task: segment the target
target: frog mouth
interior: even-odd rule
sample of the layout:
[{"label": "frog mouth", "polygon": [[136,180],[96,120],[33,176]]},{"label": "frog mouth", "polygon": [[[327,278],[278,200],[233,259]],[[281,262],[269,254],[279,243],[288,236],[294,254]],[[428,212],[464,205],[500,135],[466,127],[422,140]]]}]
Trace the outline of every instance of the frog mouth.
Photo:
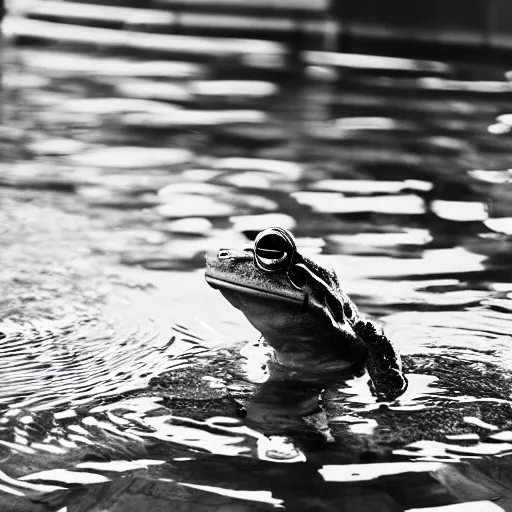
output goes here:
[{"label": "frog mouth", "polygon": [[264,289],[254,284],[235,282],[211,273],[206,271],[205,276],[206,281],[212,288],[220,290],[227,290],[261,299],[269,299],[273,301],[279,301],[296,304],[304,307],[308,303],[308,298],[306,293],[300,290],[288,290],[279,291]]}]

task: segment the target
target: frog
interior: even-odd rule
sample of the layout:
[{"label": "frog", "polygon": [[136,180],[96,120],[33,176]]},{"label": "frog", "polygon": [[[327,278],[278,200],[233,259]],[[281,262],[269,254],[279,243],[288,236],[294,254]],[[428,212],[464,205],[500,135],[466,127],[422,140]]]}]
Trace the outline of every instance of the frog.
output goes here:
[{"label": "frog", "polygon": [[207,255],[205,278],[211,287],[220,291],[230,304],[243,313],[247,319],[262,335],[262,341],[272,348],[269,364],[275,380],[322,381],[344,380],[367,373],[369,377],[369,388],[379,402],[394,401],[406,391],[408,382],[403,370],[399,352],[377,322],[361,314],[355,304],[342,289],[336,272],[319,264],[299,251],[294,236],[289,230],[279,227],[269,227],[259,232],[253,243],[238,249],[219,249],[215,255]]}]

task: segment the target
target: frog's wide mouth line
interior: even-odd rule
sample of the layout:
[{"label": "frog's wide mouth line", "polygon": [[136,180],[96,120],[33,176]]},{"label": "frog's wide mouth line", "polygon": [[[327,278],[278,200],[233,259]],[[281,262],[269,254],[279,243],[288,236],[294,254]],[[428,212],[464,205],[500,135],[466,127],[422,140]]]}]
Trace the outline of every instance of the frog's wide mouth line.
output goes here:
[{"label": "frog's wide mouth line", "polygon": [[227,289],[261,298],[270,298],[274,300],[279,300],[285,302],[301,305],[301,306],[305,304],[307,300],[307,293],[297,290],[296,295],[288,294],[282,294],[267,290],[254,286],[239,283],[205,273],[205,279],[210,286],[215,289]]}]

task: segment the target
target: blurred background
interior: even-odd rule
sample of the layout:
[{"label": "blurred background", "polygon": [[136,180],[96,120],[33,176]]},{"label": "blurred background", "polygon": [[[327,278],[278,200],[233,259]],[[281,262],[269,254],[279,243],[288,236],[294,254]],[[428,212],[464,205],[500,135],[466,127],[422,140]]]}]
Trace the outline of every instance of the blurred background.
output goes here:
[{"label": "blurred background", "polygon": [[[445,473],[420,484],[407,473],[383,487],[351,482],[329,487],[317,471],[324,465],[386,460],[415,462],[467,462],[470,457],[507,455],[512,448],[510,397],[512,265],[512,94],[510,60],[512,45],[512,4],[506,0],[358,1],[296,0],[112,0],[108,2],[49,0],[10,0],[3,7],[1,59],[0,164],[0,350],[0,442],[2,461],[1,510],[143,510],[151,498],[155,510],[173,501],[190,510],[266,510],[283,503],[291,510],[339,510],[342,502],[354,510],[397,510],[488,499],[508,492],[495,466],[472,466],[465,477]],[[248,244],[262,228],[278,225],[293,231],[303,252],[336,269],[343,287],[364,312],[381,320],[403,354],[411,385],[409,394],[398,405],[378,407],[368,394],[351,388],[347,410],[336,422],[346,441],[326,449],[303,444],[308,464],[287,472],[259,459],[247,432],[212,423],[212,417],[227,415],[220,400],[251,385],[248,377],[235,376],[230,365],[241,344],[259,335],[203,281],[205,251]],[[176,371],[170,409],[142,398],[152,378]],[[116,467],[117,478],[104,463],[138,459],[143,463]],[[163,469],[150,469],[162,459],[174,462]],[[224,497],[209,502],[213,487]],[[141,484],[131,495],[122,485]]]}]

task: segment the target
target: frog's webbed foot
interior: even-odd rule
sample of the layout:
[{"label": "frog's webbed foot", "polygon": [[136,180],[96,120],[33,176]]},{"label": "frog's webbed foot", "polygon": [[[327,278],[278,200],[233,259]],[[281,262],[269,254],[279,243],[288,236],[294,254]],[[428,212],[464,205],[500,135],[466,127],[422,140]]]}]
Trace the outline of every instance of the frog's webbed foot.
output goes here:
[{"label": "frog's webbed foot", "polygon": [[395,399],[406,391],[408,384],[407,379],[403,373],[400,355],[391,342],[384,333],[381,327],[370,320],[362,317],[357,317],[353,325],[354,332],[359,336],[368,348],[368,355],[366,365],[371,381],[371,389],[373,393],[381,401],[390,401]]}]

